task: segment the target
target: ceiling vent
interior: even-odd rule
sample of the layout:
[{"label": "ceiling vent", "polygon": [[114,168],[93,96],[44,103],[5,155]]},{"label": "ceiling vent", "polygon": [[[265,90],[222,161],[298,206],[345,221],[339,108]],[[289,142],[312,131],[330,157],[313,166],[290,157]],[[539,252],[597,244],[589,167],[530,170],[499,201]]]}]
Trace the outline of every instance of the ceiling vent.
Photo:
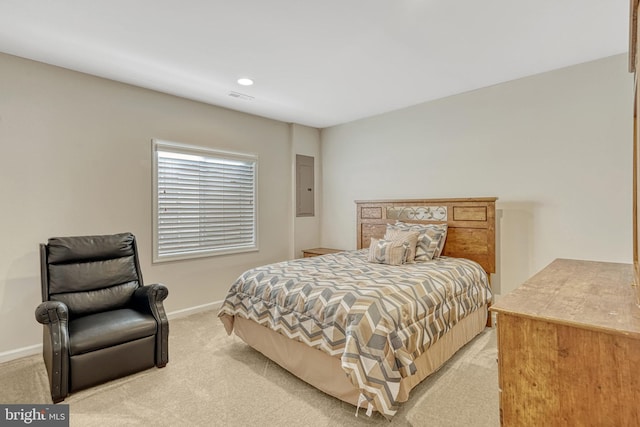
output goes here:
[{"label": "ceiling vent", "polygon": [[235,98],[241,99],[247,101],[251,101],[255,99],[253,96],[248,95],[233,91],[230,91],[228,95]]}]

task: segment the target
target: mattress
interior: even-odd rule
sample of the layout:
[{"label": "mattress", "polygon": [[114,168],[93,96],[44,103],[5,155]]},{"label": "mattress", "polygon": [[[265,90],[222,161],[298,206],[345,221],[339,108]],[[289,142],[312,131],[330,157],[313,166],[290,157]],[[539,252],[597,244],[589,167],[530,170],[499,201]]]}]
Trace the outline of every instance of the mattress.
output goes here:
[{"label": "mattress", "polygon": [[[467,259],[443,257],[425,262],[393,266],[368,262],[366,249],[282,262],[248,270],[234,282],[218,314],[230,334],[234,330],[236,318],[249,320],[273,333],[322,353],[339,361],[340,368],[357,395],[357,402],[390,417],[394,415],[400,402],[408,395],[407,384],[420,381],[425,375],[419,371],[416,361],[464,319],[473,314],[473,319],[486,318],[486,305],[491,301],[491,292],[486,274],[480,265]],[[247,333],[247,327],[237,326],[236,335],[253,335],[255,331]],[[473,336],[456,343],[457,349]],[[269,356],[269,351],[258,349]],[[345,400],[353,402],[353,396]]]}]

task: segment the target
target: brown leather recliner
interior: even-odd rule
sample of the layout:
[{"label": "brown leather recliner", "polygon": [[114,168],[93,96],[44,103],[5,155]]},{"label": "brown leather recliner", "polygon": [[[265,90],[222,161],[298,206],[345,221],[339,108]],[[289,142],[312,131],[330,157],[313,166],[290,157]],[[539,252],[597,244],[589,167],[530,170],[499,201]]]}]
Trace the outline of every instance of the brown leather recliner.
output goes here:
[{"label": "brown leather recliner", "polygon": [[43,355],[50,382],[53,403],[61,402],[69,393],[137,372],[155,366],[162,368],[168,363],[168,322],[162,302],[168,295],[168,289],[160,284],[144,286],[139,264],[135,237],[130,232],[112,235],[51,238],[40,246],[42,294],[43,302],[36,308],[36,320],[43,325]]}]

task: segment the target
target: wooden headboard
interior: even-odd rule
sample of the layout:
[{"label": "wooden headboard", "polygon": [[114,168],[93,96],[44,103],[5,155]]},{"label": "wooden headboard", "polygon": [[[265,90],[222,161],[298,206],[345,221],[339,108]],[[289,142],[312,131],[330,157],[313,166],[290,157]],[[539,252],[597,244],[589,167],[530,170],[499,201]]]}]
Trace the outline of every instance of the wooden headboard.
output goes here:
[{"label": "wooden headboard", "polygon": [[382,238],[386,230],[386,224],[394,223],[398,220],[408,223],[448,223],[448,231],[443,253],[446,256],[466,258],[476,261],[484,268],[487,273],[495,273],[495,202],[497,198],[428,199],[396,200],[357,201],[357,249],[369,247],[371,238]]}]

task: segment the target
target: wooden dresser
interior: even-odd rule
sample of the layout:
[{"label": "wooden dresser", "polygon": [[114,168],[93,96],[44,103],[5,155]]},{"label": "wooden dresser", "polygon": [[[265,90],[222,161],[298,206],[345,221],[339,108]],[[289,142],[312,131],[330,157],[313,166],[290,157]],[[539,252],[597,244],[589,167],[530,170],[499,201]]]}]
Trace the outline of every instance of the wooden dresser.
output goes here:
[{"label": "wooden dresser", "polygon": [[498,300],[491,310],[497,313],[498,352],[501,424],[506,426],[640,426],[640,309],[634,304],[633,265],[600,262],[557,259],[517,289]]}]

